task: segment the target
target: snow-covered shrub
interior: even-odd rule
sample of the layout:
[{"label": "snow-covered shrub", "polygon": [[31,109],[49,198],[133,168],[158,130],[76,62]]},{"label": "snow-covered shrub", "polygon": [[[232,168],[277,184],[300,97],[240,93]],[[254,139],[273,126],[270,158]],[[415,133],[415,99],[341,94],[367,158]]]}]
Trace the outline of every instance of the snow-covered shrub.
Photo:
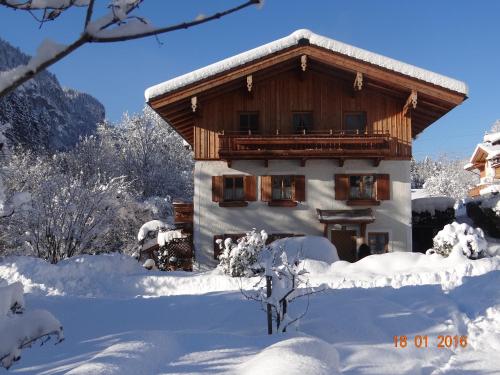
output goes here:
[{"label": "snow-covered shrub", "polygon": [[8,368],[16,361],[20,359],[21,350],[29,346],[37,340],[46,340],[53,336],[57,339],[56,344],[64,339],[61,323],[50,313],[44,310],[37,310],[25,312],[25,305],[23,293],[23,286],[20,282],[0,287],[0,366]]},{"label": "snow-covered shrub", "polygon": [[433,249],[428,250],[428,253],[437,253],[445,257],[449,256],[453,252],[459,252],[471,259],[476,259],[482,257],[486,254],[488,245],[483,232],[480,228],[474,228],[469,225],[464,223],[460,224],[456,222],[447,225],[434,237],[433,244]]},{"label": "snow-covered shrub", "polygon": [[218,266],[224,273],[234,277],[248,277],[253,276],[258,268],[257,260],[260,253],[266,245],[268,234],[263,230],[258,233],[254,228],[251,232],[247,232],[245,236],[240,238],[235,243],[230,237],[223,240],[220,239],[216,241],[223,252],[218,256],[220,262]]}]

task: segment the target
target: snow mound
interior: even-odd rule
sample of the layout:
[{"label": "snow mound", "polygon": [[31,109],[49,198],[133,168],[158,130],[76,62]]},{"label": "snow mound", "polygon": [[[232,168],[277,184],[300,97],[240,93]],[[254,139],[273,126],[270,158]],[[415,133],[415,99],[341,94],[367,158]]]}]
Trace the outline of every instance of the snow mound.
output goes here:
[{"label": "snow mound", "polygon": [[399,288],[404,286],[417,285],[440,284],[443,290],[449,290],[461,285],[465,277],[481,275],[500,268],[500,256],[495,257],[472,260],[457,252],[445,258],[437,254],[427,255],[419,253],[399,252],[373,255],[366,257],[355,263],[350,263],[343,261],[336,262],[328,266],[322,262],[308,261],[307,268],[310,273],[310,281],[312,285],[325,285],[333,289],[358,287],[363,288],[386,287]]},{"label": "snow mound", "polygon": [[302,40],[307,39],[311,45],[322,48],[399,73],[464,94],[468,93],[467,85],[463,82],[423,69],[359,48],[314,33],[306,29],[300,29],[285,37],[202,68],[151,87],[145,91],[146,101],[175,90],[221,73],[299,44]]},{"label": "snow mound", "polygon": [[337,351],[334,346],[318,338],[308,337],[298,337],[284,340],[268,347],[242,365],[238,373],[242,375],[256,375],[260,374],[273,375],[279,375],[283,374],[294,375],[331,375],[340,374],[339,361],[339,356]]},{"label": "snow mound", "polygon": [[282,248],[287,255],[288,259],[292,259],[299,254],[301,259],[308,259],[321,261],[330,264],[339,260],[336,248],[329,240],[324,237],[316,236],[305,236],[301,237],[292,237],[279,239],[271,243],[270,248],[278,250]]},{"label": "snow mound", "polygon": [[14,283],[0,288],[0,317],[5,316],[11,311],[14,306],[17,308],[21,309],[25,307],[23,292],[23,285],[19,281]]},{"label": "snow mound", "polygon": [[53,295],[63,295],[68,294],[78,296],[90,296],[95,297],[122,294],[123,288],[128,289],[129,285],[124,285],[122,278],[127,276],[146,272],[137,261],[129,256],[118,254],[104,254],[100,255],[86,255],[75,257],[61,261],[57,265],[53,265],[41,259],[30,257],[7,257],[0,264],[0,277],[12,282],[18,281],[22,283],[26,293]]}]

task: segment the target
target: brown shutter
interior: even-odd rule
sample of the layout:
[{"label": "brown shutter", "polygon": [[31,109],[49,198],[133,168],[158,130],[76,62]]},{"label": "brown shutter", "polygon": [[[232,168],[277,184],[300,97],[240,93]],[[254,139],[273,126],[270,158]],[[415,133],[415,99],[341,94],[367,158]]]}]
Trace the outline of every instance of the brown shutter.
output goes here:
[{"label": "brown shutter", "polygon": [[377,174],[376,177],[377,199],[378,200],[390,200],[390,179],[389,174]]},{"label": "brown shutter", "polygon": [[295,175],[294,178],[295,189],[294,192],[294,200],[296,201],[303,202],[306,200],[305,193],[305,176],[303,175]]},{"label": "brown shutter", "polygon": [[272,188],[272,183],[271,176],[261,176],[261,200],[264,201],[268,202],[272,200],[272,196],[271,192]]},{"label": "brown shutter", "polygon": [[344,174],[336,174],[335,177],[335,199],[338,200],[347,200],[349,196],[349,176]]},{"label": "brown shutter", "polygon": [[257,193],[256,178],[255,176],[244,176],[244,187],[245,201],[256,201],[257,197]]},{"label": "brown shutter", "polygon": [[223,200],[223,176],[212,176],[212,201],[217,202],[222,202]]}]

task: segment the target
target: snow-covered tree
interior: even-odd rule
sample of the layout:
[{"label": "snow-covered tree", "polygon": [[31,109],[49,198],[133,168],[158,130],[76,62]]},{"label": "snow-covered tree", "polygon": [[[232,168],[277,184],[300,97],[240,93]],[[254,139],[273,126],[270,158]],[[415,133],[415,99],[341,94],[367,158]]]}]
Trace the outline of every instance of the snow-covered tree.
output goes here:
[{"label": "snow-covered tree", "polygon": [[489,132],[492,133],[500,132],[500,119],[497,120],[493,123]]},{"label": "snow-covered tree", "polygon": [[170,25],[155,26],[147,19],[138,13],[139,6],[146,5],[147,0],[112,0],[106,1],[84,0],[28,0],[24,1],[14,0],[0,0],[0,6],[18,11],[30,12],[41,24],[54,21],[63,13],[74,8],[82,8],[82,22],[83,28],[78,38],[68,45],[62,45],[46,40],[39,46],[36,55],[25,65],[18,66],[11,70],[0,73],[0,97],[7,94],[40,72],[73,52],[87,43],[107,43],[124,41],[158,35],[191,27],[217,19],[240,10],[254,4],[260,4],[260,0],[249,0],[234,7],[209,15],[198,16],[194,20]]},{"label": "snow-covered tree", "polygon": [[427,157],[421,161],[416,161],[412,160],[411,167],[411,178],[412,188],[425,188],[431,195],[451,197],[455,199],[460,199],[466,197],[469,189],[478,183],[478,177],[470,172],[464,170],[463,167],[467,162],[459,159],[453,159],[446,156],[442,156],[436,160]]}]

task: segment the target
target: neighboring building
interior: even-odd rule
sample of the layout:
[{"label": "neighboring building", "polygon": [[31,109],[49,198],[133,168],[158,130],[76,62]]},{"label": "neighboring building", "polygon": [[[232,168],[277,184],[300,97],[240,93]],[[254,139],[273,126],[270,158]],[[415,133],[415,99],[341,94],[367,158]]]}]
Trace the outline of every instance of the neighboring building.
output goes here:
[{"label": "neighboring building", "polygon": [[469,162],[465,166],[464,168],[472,172],[478,171],[480,176],[480,183],[469,191],[469,196],[474,197],[494,191],[500,191],[500,132],[493,132],[495,133],[486,134],[483,139],[483,142],[478,144],[475,149]]},{"label": "neighboring building", "polygon": [[289,36],[152,87],[145,92],[147,103],[176,129],[193,148],[195,160],[193,233],[197,260],[205,264],[215,264],[216,248],[214,238],[242,233],[252,228],[263,229],[277,237],[286,234],[324,235],[336,245],[341,258],[351,261],[357,260],[357,249],[361,243],[368,243],[373,253],[392,251],[412,251],[411,225],[410,166],[412,139],[435,121],[466,99],[467,88],[464,83],[303,30],[298,30]]}]

